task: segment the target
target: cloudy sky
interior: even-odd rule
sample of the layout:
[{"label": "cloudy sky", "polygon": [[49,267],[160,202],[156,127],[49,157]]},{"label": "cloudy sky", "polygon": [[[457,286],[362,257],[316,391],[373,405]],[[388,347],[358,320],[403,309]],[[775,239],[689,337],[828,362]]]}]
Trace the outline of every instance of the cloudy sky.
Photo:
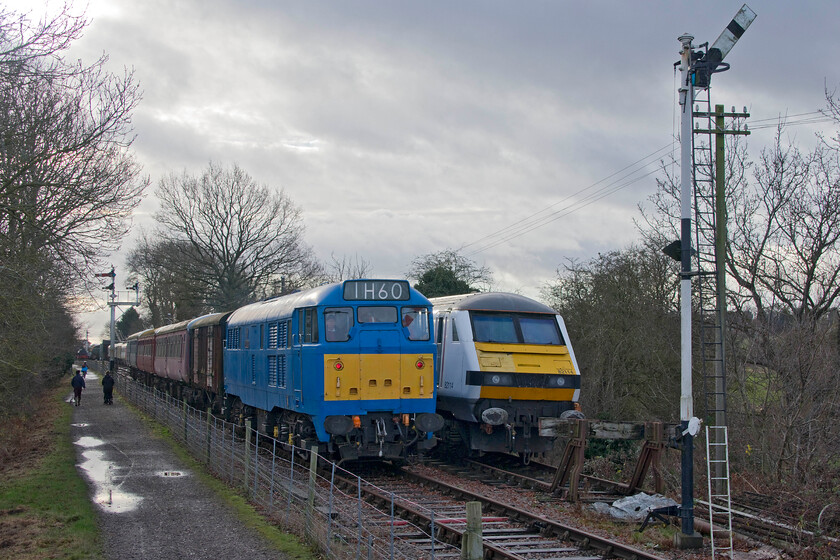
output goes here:
[{"label": "cloudy sky", "polygon": [[[283,189],[302,211],[308,242],[320,258],[363,258],[377,277],[403,277],[416,256],[453,248],[493,271],[494,288],[536,296],[567,258],[587,259],[600,252],[624,247],[636,237],[637,205],[654,192],[658,161],[677,149],[677,71],[681,34],[694,35],[694,45],[714,41],[742,5],[742,1],[458,1],[90,0],[86,10],[91,23],[69,56],[91,61],[104,51],[114,72],[133,67],[145,95],[134,116],[136,154],[153,183],[169,172],[200,173],[211,160],[227,165],[237,163],[259,182]],[[751,154],[771,141],[778,116],[810,114],[824,107],[824,89],[840,87],[839,4],[835,1],[749,0],[758,17],[726,59],[732,69],[713,78],[712,102],[750,110]],[[134,218],[135,233],[153,227],[154,187]],[[790,126],[789,134],[808,144],[823,124]],[[97,339],[108,315],[107,311],[81,317]],[[8,1],[6,6],[38,15],[45,9],[28,1]],[[122,252],[109,258],[117,268],[119,288],[126,271]],[[131,237],[123,245],[124,254],[134,245]]]}]

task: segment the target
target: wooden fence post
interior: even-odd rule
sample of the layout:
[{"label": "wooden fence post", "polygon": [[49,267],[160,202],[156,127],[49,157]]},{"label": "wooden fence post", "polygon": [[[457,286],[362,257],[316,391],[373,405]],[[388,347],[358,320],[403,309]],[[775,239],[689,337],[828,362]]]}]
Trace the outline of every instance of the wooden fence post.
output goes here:
[{"label": "wooden fence post", "polygon": [[461,560],[481,560],[483,556],[482,517],[482,507],[481,502],[476,501],[466,502],[466,512],[467,524],[466,529],[462,537],[461,550]]}]

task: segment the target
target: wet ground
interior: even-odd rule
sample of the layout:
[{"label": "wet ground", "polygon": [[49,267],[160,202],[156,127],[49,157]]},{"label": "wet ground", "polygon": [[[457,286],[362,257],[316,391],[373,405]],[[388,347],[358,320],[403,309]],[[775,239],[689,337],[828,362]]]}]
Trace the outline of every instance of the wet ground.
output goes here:
[{"label": "wet ground", "polygon": [[[90,371],[87,375],[80,406],[74,407],[71,435],[77,450],[77,466],[88,482],[91,498],[99,512],[107,559],[146,560],[181,558],[224,558],[228,560],[264,560],[285,558],[256,533],[246,527],[216,494],[182,464],[166,442],[153,436],[143,421],[115,395],[113,405],[104,405],[100,374]],[[67,392],[67,406],[73,406],[72,392]]]}]

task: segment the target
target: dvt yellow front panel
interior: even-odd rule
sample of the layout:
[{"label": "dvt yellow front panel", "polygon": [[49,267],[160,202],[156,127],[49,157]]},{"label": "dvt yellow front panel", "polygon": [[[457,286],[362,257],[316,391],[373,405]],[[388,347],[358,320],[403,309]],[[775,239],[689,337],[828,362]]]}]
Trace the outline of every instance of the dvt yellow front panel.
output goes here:
[{"label": "dvt yellow front panel", "polygon": [[[492,343],[475,343],[480,371],[485,372],[573,375],[577,374],[567,348],[563,346],[498,344]],[[479,398],[525,400],[570,401],[574,396],[575,388],[549,388],[494,386],[482,385]]]}]

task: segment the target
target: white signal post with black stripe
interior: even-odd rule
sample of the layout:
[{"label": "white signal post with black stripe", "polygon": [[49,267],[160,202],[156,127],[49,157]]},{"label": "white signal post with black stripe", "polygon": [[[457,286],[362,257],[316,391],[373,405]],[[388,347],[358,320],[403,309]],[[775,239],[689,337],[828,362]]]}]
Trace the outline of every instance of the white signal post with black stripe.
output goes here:
[{"label": "white signal post with black stripe", "polygon": [[115,280],[116,275],[113,266],[108,273],[95,274],[95,277],[107,277],[111,278],[111,284],[103,288],[106,291],[110,291],[108,305],[110,308],[110,338],[108,350],[109,362],[112,362],[113,352],[113,347],[115,336],[115,311],[118,306],[136,306],[140,304],[139,293],[139,283],[135,282],[133,286],[127,287],[128,290],[134,291],[134,301],[119,301],[118,293],[115,288],[116,283]]},{"label": "white signal post with black stripe", "polygon": [[681,444],[682,502],[680,507],[681,533],[675,534],[675,544],[680,548],[698,548],[702,546],[702,537],[694,530],[693,465],[693,439],[700,427],[693,414],[691,320],[691,279],[697,272],[691,270],[692,194],[693,105],[695,88],[709,88],[712,73],[728,69],[728,64],[719,70],[724,58],[757,16],[745,3],[710,49],[701,57],[695,56],[692,44],[693,36],[685,34],[678,38],[682,46],[681,75],[679,98],[681,109],[680,139],[681,143],[681,184],[680,199],[681,205],[680,282],[681,332],[681,386],[680,413],[682,432]]}]

